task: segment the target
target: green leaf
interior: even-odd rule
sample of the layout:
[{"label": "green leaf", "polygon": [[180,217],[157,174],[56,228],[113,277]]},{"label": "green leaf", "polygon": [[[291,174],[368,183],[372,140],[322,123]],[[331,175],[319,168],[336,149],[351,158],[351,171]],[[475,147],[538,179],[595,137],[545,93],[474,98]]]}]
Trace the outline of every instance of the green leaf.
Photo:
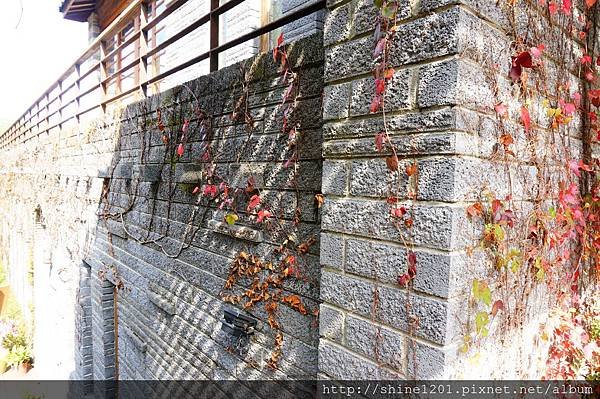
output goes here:
[{"label": "green leaf", "polygon": [[554,219],[556,218],[557,212],[555,207],[550,207],[548,211],[548,212],[552,219]]},{"label": "green leaf", "polygon": [[542,264],[542,260],[540,256],[536,257],[534,266],[538,269],[536,273],[536,278],[540,281],[542,281],[544,279],[545,275],[545,270]]},{"label": "green leaf", "polygon": [[383,0],[374,0],[374,4],[377,8],[381,8],[383,4]]},{"label": "green leaf", "polygon": [[235,213],[230,213],[225,216],[225,221],[230,225],[234,225],[237,220],[239,219],[238,215],[234,214]]},{"label": "green leaf", "polygon": [[496,239],[497,242],[503,241],[505,237],[504,228],[503,230],[502,226],[498,224],[494,224],[494,235]]},{"label": "green leaf", "polygon": [[474,296],[477,300],[486,304],[487,305],[491,305],[491,292],[487,284],[483,281],[473,280],[473,284],[472,291]]},{"label": "green leaf", "polygon": [[513,248],[509,252],[507,256],[508,262],[507,262],[511,271],[515,274],[521,266],[522,262],[521,261],[521,251],[518,249]]},{"label": "green leaf", "polygon": [[512,260],[510,263],[510,270],[514,273],[516,273],[519,269],[521,265],[521,264],[520,260]]},{"label": "green leaf", "polygon": [[489,317],[487,312],[477,312],[475,319],[476,329],[477,334],[481,334],[483,336],[487,336],[488,332],[487,326],[489,323]]},{"label": "green leaf", "polygon": [[393,19],[397,11],[397,5],[393,2],[388,2],[381,8],[381,12],[382,16],[388,19]]}]

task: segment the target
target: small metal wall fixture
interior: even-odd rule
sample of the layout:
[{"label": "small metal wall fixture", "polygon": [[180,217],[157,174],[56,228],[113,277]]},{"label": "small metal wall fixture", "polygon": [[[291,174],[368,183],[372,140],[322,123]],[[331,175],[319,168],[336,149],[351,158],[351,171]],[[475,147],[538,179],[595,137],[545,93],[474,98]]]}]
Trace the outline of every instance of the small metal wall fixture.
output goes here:
[{"label": "small metal wall fixture", "polygon": [[222,323],[221,329],[235,337],[248,336],[254,334],[258,321],[257,319],[244,314],[240,310],[230,307],[224,309],[224,320]]}]

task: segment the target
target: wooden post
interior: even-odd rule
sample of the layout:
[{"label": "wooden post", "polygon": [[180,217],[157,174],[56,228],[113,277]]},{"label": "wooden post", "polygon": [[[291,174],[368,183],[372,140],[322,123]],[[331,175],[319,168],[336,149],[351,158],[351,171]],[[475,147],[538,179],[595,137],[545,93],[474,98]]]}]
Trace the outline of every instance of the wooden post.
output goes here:
[{"label": "wooden post", "polygon": [[107,98],[107,85],[109,82],[104,80],[108,77],[108,73],[106,65],[106,50],[104,40],[100,44],[100,82],[102,94],[102,97],[100,102],[103,114],[107,113],[106,112],[106,105],[104,102]]},{"label": "wooden post", "polygon": [[80,105],[81,83],[81,64],[78,63],[75,65],[77,78],[76,83],[76,102],[77,104],[75,114],[76,121],[79,126],[80,118],[79,112],[80,110]]},{"label": "wooden post", "polygon": [[219,46],[219,16],[214,12],[219,6],[219,0],[211,0],[210,29],[210,54],[209,58],[210,62],[210,71],[213,72],[219,69],[219,53],[212,51]]},{"label": "wooden post", "polygon": [[146,98],[148,94],[147,91],[147,84],[145,83],[148,78],[148,60],[147,56],[148,46],[148,31],[142,29],[147,23],[148,19],[147,12],[147,5],[144,1],[140,6],[140,14],[136,28],[139,32],[138,42],[136,50],[139,62],[138,69],[139,71],[136,82],[139,86],[140,94],[142,98]]}]

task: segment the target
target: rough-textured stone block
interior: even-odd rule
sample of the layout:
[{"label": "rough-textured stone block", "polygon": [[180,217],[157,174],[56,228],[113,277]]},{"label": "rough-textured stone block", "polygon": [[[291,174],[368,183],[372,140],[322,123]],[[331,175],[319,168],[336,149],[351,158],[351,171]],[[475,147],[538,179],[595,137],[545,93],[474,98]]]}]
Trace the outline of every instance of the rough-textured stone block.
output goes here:
[{"label": "rough-textured stone block", "polygon": [[322,265],[329,267],[335,268],[343,271],[345,255],[345,241],[343,237],[338,235],[323,232],[321,235],[320,250],[320,261]]},{"label": "rough-textured stone block", "polygon": [[406,338],[401,334],[390,329],[376,325],[369,321],[352,316],[347,317],[345,330],[346,344],[349,348],[374,360],[378,363],[383,364],[401,373],[404,373],[405,350],[405,344]]},{"label": "rough-textured stone block", "polygon": [[[350,273],[372,278],[384,283],[397,284],[398,277],[407,271],[407,251],[403,246],[368,240],[350,239],[347,242],[347,257],[345,265],[345,270]],[[416,250],[417,262],[417,273],[413,283],[416,290],[441,297],[447,297],[449,292],[450,278],[454,265],[455,256]]]},{"label": "rough-textured stone block", "polygon": [[[323,228],[328,230],[356,234],[381,239],[396,241],[399,233],[390,221],[390,212],[389,205],[383,201],[353,200],[326,201],[321,219]],[[453,228],[455,224],[458,225],[463,217],[464,210],[447,206],[415,205],[411,214],[414,224],[410,233],[415,244],[443,249],[452,249],[464,242],[465,238],[458,235]]]},{"label": "rough-textured stone block", "polygon": [[489,84],[485,79],[483,73],[479,68],[467,62],[454,59],[455,60],[446,61],[421,67],[419,74],[418,103],[419,107],[427,107],[445,105],[470,105],[474,107],[493,107],[493,101],[494,97]]},{"label": "rough-textured stone block", "polygon": [[[409,92],[411,71],[407,69],[396,71],[392,78],[387,82],[387,86],[385,94],[385,106],[387,112],[409,108],[410,104]],[[372,77],[352,81],[352,94],[350,104],[350,116],[370,114],[370,106],[372,101],[376,94],[375,85],[375,79]]]},{"label": "rough-textured stone block", "polygon": [[350,83],[343,83],[338,85],[328,86],[324,89],[323,112],[323,120],[334,119],[339,119],[347,117],[350,98],[353,88]]},{"label": "rough-textured stone block", "polygon": [[389,370],[378,367],[376,364],[358,356],[340,346],[336,346],[325,341],[321,341],[319,348],[319,370],[327,375],[336,379],[345,380],[353,379],[360,380],[393,379],[399,379],[401,376]]},{"label": "rough-textured stone block", "polygon": [[351,4],[346,4],[328,12],[326,14],[324,25],[324,31],[323,35],[324,39],[324,45],[326,46],[345,40],[349,37],[351,30],[350,18],[351,8]]},{"label": "rough-textured stone block", "polygon": [[344,321],[345,317],[343,313],[336,309],[321,303],[320,307],[319,318],[319,331],[320,337],[341,343],[344,333]]},{"label": "rough-textured stone block", "polygon": [[327,303],[331,303],[349,311],[366,316],[370,314],[372,306],[374,291],[373,283],[365,280],[353,278],[326,271],[323,271],[321,277],[321,299]]},{"label": "rough-textured stone block", "polygon": [[457,53],[459,49],[459,38],[458,33],[460,13],[460,8],[453,8],[439,13],[434,13],[400,26],[395,36],[395,39],[390,50],[390,63],[393,65],[400,65],[417,62],[428,59],[432,59]]},{"label": "rough-textured stone block", "polygon": [[255,242],[262,242],[263,240],[262,232],[245,226],[233,225],[229,225],[228,223],[212,220],[208,222],[208,227],[219,233],[228,235],[233,237]]},{"label": "rough-textured stone block", "polygon": [[385,287],[379,287],[379,305],[377,315],[380,320],[390,326],[405,331],[413,330],[417,336],[428,339],[439,344],[443,344],[447,343],[448,331],[447,332],[448,320],[448,306],[446,302],[411,294],[407,295],[405,291],[400,289]]},{"label": "rough-textured stone block", "polygon": [[323,194],[331,194],[341,196],[347,195],[348,190],[349,170],[347,162],[343,161],[337,161],[325,160],[323,164],[322,187]]},{"label": "rough-textured stone block", "polygon": [[[373,70],[374,64],[372,53],[373,46],[372,42],[373,40],[371,36],[359,39],[334,46],[326,49],[325,60],[325,81],[329,81],[342,78],[370,72]],[[352,54],[351,58],[348,54]]]},{"label": "rough-textured stone block", "polygon": [[408,367],[407,378],[416,379],[442,379],[448,376],[447,365],[449,362],[451,350],[438,347],[432,346],[411,340],[408,344]]}]

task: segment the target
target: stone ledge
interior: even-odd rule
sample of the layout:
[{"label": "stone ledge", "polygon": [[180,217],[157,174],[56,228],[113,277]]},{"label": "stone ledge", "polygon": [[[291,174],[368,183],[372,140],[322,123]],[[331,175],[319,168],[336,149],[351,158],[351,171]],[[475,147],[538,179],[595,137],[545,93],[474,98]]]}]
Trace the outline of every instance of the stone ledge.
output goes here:
[{"label": "stone ledge", "polygon": [[166,313],[172,316],[176,314],[176,306],[174,302],[164,298],[165,290],[155,284],[150,283],[148,287],[149,288],[148,297],[151,303],[152,303]]},{"label": "stone ledge", "polygon": [[146,352],[147,346],[145,342],[131,329],[127,327],[123,327],[126,333],[131,339],[135,347],[139,350],[144,353]]},{"label": "stone ledge", "polygon": [[216,220],[210,220],[208,223],[208,227],[218,233],[230,236],[236,238],[240,239],[254,242],[259,243],[263,241],[263,236],[262,232],[245,226],[231,225],[224,222],[214,221]]},{"label": "stone ledge", "polygon": [[152,164],[154,165],[134,165],[133,176],[138,177],[140,181],[144,181],[153,182],[160,181],[162,172],[162,165]]},{"label": "stone ledge", "polygon": [[117,164],[115,167],[109,166],[98,171],[98,177],[105,178],[115,178],[128,179],[132,177],[132,173],[133,165],[132,163],[123,163],[121,164]]}]

